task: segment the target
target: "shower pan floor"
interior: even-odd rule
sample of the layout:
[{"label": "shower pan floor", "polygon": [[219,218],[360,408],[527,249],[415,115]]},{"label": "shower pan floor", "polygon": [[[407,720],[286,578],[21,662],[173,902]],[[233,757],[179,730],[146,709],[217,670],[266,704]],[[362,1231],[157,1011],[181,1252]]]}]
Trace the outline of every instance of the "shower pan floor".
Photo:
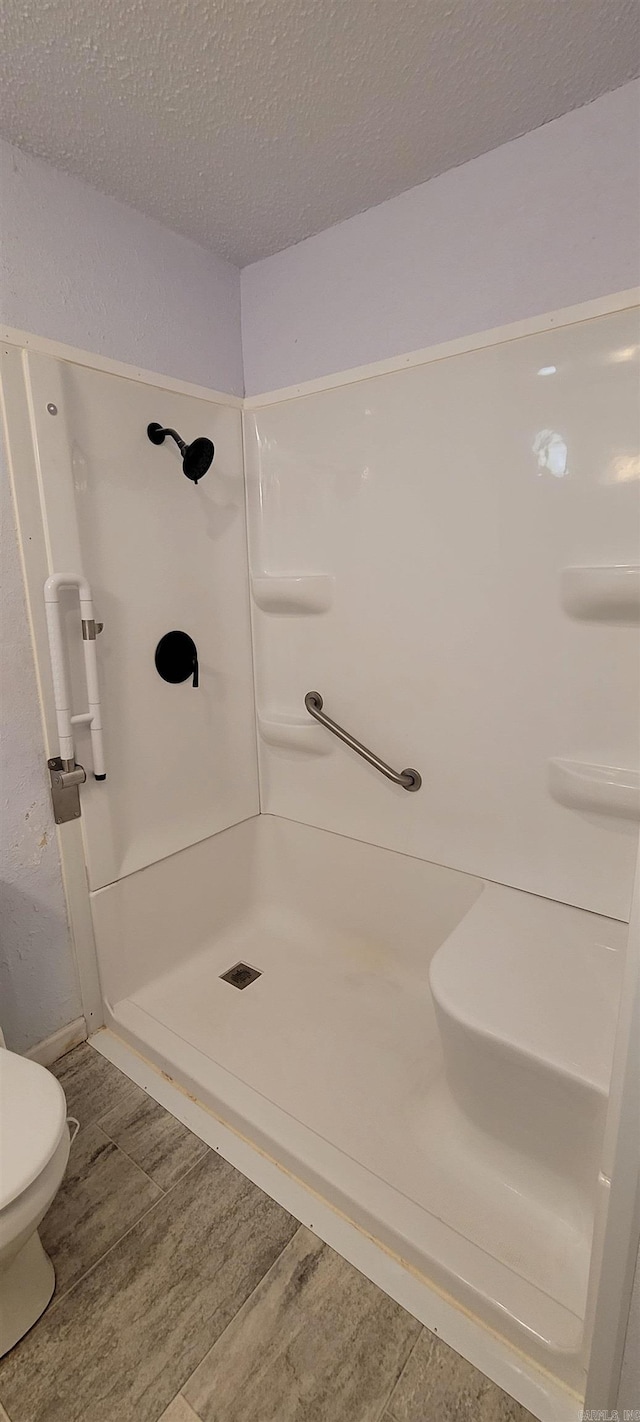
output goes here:
[{"label": "shower pan floor", "polygon": [[[501,1331],[549,1366],[551,1357],[577,1360],[585,1308],[591,1240],[591,1212],[586,1192],[531,1159],[525,1160],[477,1128],[458,1110],[447,1088],[440,1040],[428,979],[429,962],[443,934],[430,943],[428,934],[390,936],[340,929],[332,911],[341,889],[316,883],[319,894],[328,893],[324,915],[291,902],[273,902],[275,874],[265,874],[271,890],[207,944],[119,999],[112,1008],[112,1026],[214,1111],[410,1264],[478,1312],[479,1305]],[[450,916],[449,931],[469,910],[482,886],[468,877],[289,822],[273,822],[283,827],[262,832],[300,840],[310,836],[345,847],[354,855],[400,862],[400,872],[446,874],[461,882],[467,896]],[[222,977],[240,961],[261,974],[241,991]],[[573,1362],[567,1380],[576,1384]],[[403,886],[387,884],[388,894]],[[438,918],[437,893],[431,895]]]},{"label": "shower pan floor", "polygon": [[[427,984],[409,975],[405,984],[348,959],[309,923],[272,910],[243,925],[208,949],[133,995],[130,1002],[386,1183],[518,1272],[577,1314],[584,1301],[587,1238],[579,1217],[570,1224],[571,1199],[566,1199],[562,1216],[550,1182],[531,1180],[528,1196],[518,1195],[499,1173],[499,1163],[486,1148],[484,1154],[445,1089],[438,1035]],[[240,960],[260,970],[261,976],[241,993],[220,976]]]}]

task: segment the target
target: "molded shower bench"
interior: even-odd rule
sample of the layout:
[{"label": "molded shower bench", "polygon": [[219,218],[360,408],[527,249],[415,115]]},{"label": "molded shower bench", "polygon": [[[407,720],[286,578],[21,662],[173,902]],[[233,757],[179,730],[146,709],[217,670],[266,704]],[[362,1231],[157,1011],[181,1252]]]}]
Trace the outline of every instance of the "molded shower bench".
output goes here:
[{"label": "molded shower bench", "polygon": [[541,1166],[568,1178],[593,1199],[610,1077],[627,926],[554,902],[489,883],[464,919],[433,956],[429,977],[443,1046],[447,1084],[460,1110],[478,1127],[511,1149],[529,1156]]}]

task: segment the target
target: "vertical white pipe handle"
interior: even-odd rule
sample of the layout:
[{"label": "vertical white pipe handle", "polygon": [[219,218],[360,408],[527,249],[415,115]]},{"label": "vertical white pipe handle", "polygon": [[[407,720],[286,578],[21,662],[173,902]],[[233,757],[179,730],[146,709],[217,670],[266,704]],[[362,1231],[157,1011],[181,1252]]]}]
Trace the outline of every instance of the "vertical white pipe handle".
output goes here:
[{"label": "vertical white pipe handle", "polygon": [[73,717],[71,713],[71,699],[66,669],[64,641],[59,594],[63,587],[77,588],[79,594],[81,617],[84,623],[95,623],[91,591],[86,579],[77,575],[53,574],[45,581],[44,592],[57,722],[61,759],[74,761],[73,724],[81,721],[89,724],[92,744],[94,778],[103,779],[106,774],[105,766],[95,638],[83,639],[84,662],[89,706],[88,712]]},{"label": "vertical white pipe handle", "polygon": [[48,599],[45,585],[45,604],[57,723],[60,755],[63,760],[72,761],[74,757],[73,732],[71,722],[71,700],[67,675],[59,605],[56,597],[55,601]]}]

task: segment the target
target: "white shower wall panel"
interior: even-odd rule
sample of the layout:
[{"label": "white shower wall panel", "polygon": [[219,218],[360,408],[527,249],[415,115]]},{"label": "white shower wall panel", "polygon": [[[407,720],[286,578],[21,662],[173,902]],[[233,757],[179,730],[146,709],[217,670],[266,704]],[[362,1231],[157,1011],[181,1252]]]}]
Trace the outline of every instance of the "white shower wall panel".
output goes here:
[{"label": "white shower wall panel", "polygon": [[[628,916],[637,831],[633,820],[566,807],[551,796],[548,761],[557,758],[638,770],[638,634],[622,621],[576,621],[562,606],[562,575],[567,566],[638,563],[638,319],[633,309],[291,398],[255,405],[244,416],[253,577],[322,574],[332,579],[330,609],[320,613],[253,610],[258,714],[266,730],[260,743],[263,809],[615,917]],[[393,785],[308,718],[303,699],[309,689],[322,693],[325,711],[396,768],[416,767],[423,776],[422,790],[412,795]]]},{"label": "white shower wall panel", "polygon": [[[84,572],[92,587],[96,618],[105,624],[97,642],[108,780],[98,784],[93,778],[90,739],[86,727],[76,727],[76,755],[89,773],[81,792],[83,824],[90,887],[95,890],[258,812],[241,420],[239,405],[198,398],[45,356],[28,356],[32,412],[52,571]],[[178,629],[192,636],[198,651],[199,685],[166,683],[156,671],[154,655],[161,636]],[[170,438],[158,448],[146,436],[151,421],[177,429],[187,442],[204,435],[214,441],[216,458],[197,487],[184,477],[179,449]],[[66,623],[74,687],[73,711],[85,710],[78,603],[70,595]],[[51,402],[58,408],[54,418],[46,410]]]}]

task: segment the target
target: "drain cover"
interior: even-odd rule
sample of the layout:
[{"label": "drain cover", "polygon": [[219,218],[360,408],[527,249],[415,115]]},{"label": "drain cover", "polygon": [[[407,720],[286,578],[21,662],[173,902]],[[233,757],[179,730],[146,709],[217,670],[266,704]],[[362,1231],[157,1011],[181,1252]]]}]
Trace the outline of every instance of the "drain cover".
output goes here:
[{"label": "drain cover", "polygon": [[261,972],[240,961],[221,975],[222,979],[242,991],[261,976]]}]

